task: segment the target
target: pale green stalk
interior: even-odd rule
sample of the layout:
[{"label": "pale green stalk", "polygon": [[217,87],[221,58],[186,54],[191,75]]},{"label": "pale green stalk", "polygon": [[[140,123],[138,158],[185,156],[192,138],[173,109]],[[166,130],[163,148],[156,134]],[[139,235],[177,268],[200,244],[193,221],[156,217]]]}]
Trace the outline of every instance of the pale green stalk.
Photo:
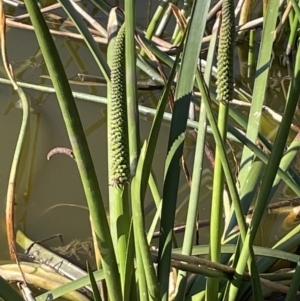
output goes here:
[{"label": "pale green stalk", "polygon": [[[135,175],[138,157],[140,150],[140,137],[139,120],[137,96],[137,84],[136,67],[137,63],[135,47],[135,18],[136,20],[135,11],[135,0],[125,0],[124,4],[125,6],[125,55],[126,79],[125,83],[126,87],[127,114],[128,126],[129,160],[129,164],[131,177]],[[125,297],[125,301],[127,300],[127,296],[126,292],[130,287],[134,287],[136,282],[135,279],[135,275],[133,267],[134,248],[133,237],[128,243],[127,248],[128,246],[127,259],[126,257],[128,269],[131,269],[128,277],[133,279],[125,279],[124,285]],[[131,219],[130,212],[128,210],[126,218],[127,224]],[[130,208],[129,201],[127,207]],[[133,285],[130,286],[131,280]]]},{"label": "pale green stalk", "polygon": [[141,251],[138,246],[138,248],[136,250],[136,261],[137,265],[136,270],[136,279],[138,287],[138,291],[140,299],[141,300],[143,300],[148,301],[149,299],[148,293],[147,284],[145,273],[146,272],[144,268],[143,261],[141,253]]},{"label": "pale green stalk", "polygon": [[248,78],[251,78],[255,69],[255,33],[256,33],[255,29],[251,29],[249,33],[249,42],[248,59],[248,75],[247,73]]},{"label": "pale green stalk", "polygon": [[295,1],[297,0],[289,0],[292,2],[293,6],[296,16],[300,22],[300,9],[297,2]]},{"label": "pale green stalk", "polygon": [[139,124],[138,111],[136,77],[136,63],[135,40],[135,0],[125,0],[125,13],[126,11],[125,20],[126,20],[125,25],[126,34],[125,39],[126,67],[126,89],[128,120],[129,146],[130,166],[131,176],[134,176],[135,172],[140,149],[140,139]]},{"label": "pale green stalk", "polygon": [[[167,25],[169,21],[171,16],[172,16],[172,11],[170,5],[164,14],[155,32],[155,36],[161,37],[162,36]],[[179,1],[180,0],[173,0],[172,3],[172,4],[177,6]],[[148,2],[151,3],[151,1]]]},{"label": "pale green stalk", "polygon": [[[250,170],[248,174],[247,185],[244,185],[240,192],[241,206],[244,214],[246,215],[253,200],[258,191],[261,179],[265,166],[264,162],[259,161],[255,161],[251,166]],[[224,244],[229,238],[230,240],[230,233],[234,228],[237,224],[234,208],[231,208],[231,215],[230,220],[224,232]]]},{"label": "pale green stalk", "polygon": [[[151,40],[154,33],[167,8],[169,4],[170,0],[161,0],[157,9],[151,19],[151,21],[147,28],[147,30],[145,36],[146,39]],[[140,54],[144,54],[143,50]]]},{"label": "pale green stalk", "polygon": [[[142,172],[146,154],[147,144],[145,143],[142,149],[138,163],[136,175],[133,179],[131,192],[133,212],[133,220],[136,254],[140,253],[141,260],[143,265],[144,272],[147,284],[147,289],[149,300],[158,301],[160,299],[157,280],[148,244],[145,233],[143,210],[142,204],[143,204],[141,197],[142,195],[142,191],[144,186],[142,180],[143,174]],[[138,280],[139,278],[139,274],[142,272],[141,268],[138,272]],[[145,284],[142,278],[143,290]],[[138,258],[138,259],[140,263],[140,259]]]},{"label": "pale green stalk", "polygon": [[94,58],[101,71],[107,82],[108,84],[110,80],[110,71],[106,61],[106,59],[97,44],[94,40],[86,25],[82,19],[82,16],[75,10],[74,5],[78,5],[76,4],[75,4],[71,1],[64,0],[60,0],[60,2],[65,10],[76,26],[78,30],[81,34],[87,46]]},{"label": "pale green stalk", "polygon": [[117,242],[118,258],[123,297],[130,295],[124,292],[130,288],[125,286],[126,264],[126,258],[130,224],[130,209],[128,195],[128,184],[130,179],[129,162],[128,137],[127,113],[125,69],[125,24],[123,24],[118,32],[114,47],[114,54],[111,69],[111,80],[110,103],[108,114],[108,121],[109,125],[108,140],[110,140],[110,149],[109,153],[110,171],[109,185],[113,186],[112,192],[110,196],[113,200],[115,208],[115,212],[114,222],[116,222]]},{"label": "pale green stalk", "polygon": [[294,17],[293,21],[291,25],[291,31],[289,35],[288,43],[286,49],[286,54],[289,55],[290,55],[293,49],[294,44],[297,36],[299,20],[297,17]]},{"label": "pale green stalk", "polygon": [[[217,99],[219,103],[218,126],[223,145],[225,148],[227,131],[228,113],[228,106],[233,97],[233,61],[235,41],[235,28],[234,5],[233,0],[224,0],[222,6],[222,17],[218,53],[218,69],[217,92]],[[212,195],[211,218],[210,237],[210,257],[212,262],[220,262],[220,255],[222,228],[222,216],[224,185],[224,175],[220,153],[220,149],[218,147],[215,154],[215,163]],[[207,279],[206,294],[206,300],[215,300],[218,298],[219,288],[219,279],[209,278]]]},{"label": "pale green stalk", "polygon": [[217,148],[220,148],[220,154],[224,172],[228,187],[229,192],[230,194],[237,218],[238,224],[240,231],[242,239],[246,236],[246,227],[243,213],[241,208],[240,201],[235,183],[234,182],[233,177],[231,173],[231,170],[224,146],[219,132],[217,126],[214,116],[214,114],[210,106],[210,102],[209,93],[206,87],[203,79],[201,73],[196,73],[196,81],[202,95],[202,100],[205,106],[208,120],[211,126],[214,136],[216,142]]},{"label": "pale green stalk", "polygon": [[87,270],[89,277],[93,293],[93,295],[94,301],[102,301],[98,287],[91,267],[89,263],[87,261],[86,267],[87,265]]},{"label": "pale green stalk", "polygon": [[[246,135],[252,142],[256,141],[258,135],[262,106],[263,106],[269,73],[271,58],[273,47],[274,34],[278,15],[279,0],[270,0],[268,3],[268,9],[263,28],[262,38],[260,48],[256,71],[256,75],[253,94]],[[240,186],[243,186],[247,178],[248,173],[254,157],[253,153],[248,148],[244,148],[240,166],[242,166],[239,176]]]},{"label": "pale green stalk", "polygon": [[[300,12],[299,5],[295,0],[292,0],[293,7],[296,13],[296,17],[294,14],[294,12],[292,9],[289,15],[291,21],[292,20],[292,24],[290,24],[291,29],[286,50],[286,54],[288,55],[292,52],[296,37],[298,29],[298,25],[300,20]],[[290,16],[294,16],[292,18]],[[299,3],[299,1],[297,2]]]},{"label": "pale green stalk", "polygon": [[[170,132],[168,146],[169,152],[181,135],[185,132],[186,128],[189,107],[194,84],[194,75],[196,72],[200,49],[206,21],[205,17],[207,14],[210,2],[201,3],[197,0],[194,4],[191,15],[191,21],[187,31],[182,59],[179,71],[179,75],[175,93],[175,102]],[[166,161],[170,158],[169,167],[167,161],[165,167],[165,179],[163,193],[163,199],[161,225],[161,235],[159,241],[158,272],[158,278],[162,300],[168,300],[169,277],[172,242],[172,233],[174,224],[178,185],[180,168],[178,163],[182,155],[183,145],[182,143],[171,158],[169,153]],[[192,76],[188,81],[186,77],[188,73]]]},{"label": "pale green stalk", "polygon": [[299,81],[300,77],[300,52],[298,49],[296,60],[294,75],[288,95],[287,99],[287,103],[281,124],[280,125],[275,141],[273,149],[268,163],[266,169],[261,186],[261,189],[257,198],[257,202],[249,228],[236,269],[236,273],[229,292],[229,300],[234,301],[236,298],[241,280],[241,276],[244,270],[247,261],[249,257],[249,250],[253,244],[263,213],[268,203],[268,199],[283,153],[289,132],[293,117],[297,104],[300,91]]},{"label": "pale green stalk", "polygon": [[[72,92],[73,97],[79,100],[91,101],[92,102],[98,103],[105,104],[109,105],[107,101],[107,98],[89,94],[77,92]],[[45,86],[26,83],[25,82],[17,81],[17,84],[21,87],[32,89],[37,91],[41,91],[49,93],[55,93],[55,89],[52,87]],[[156,109],[150,108],[145,106],[139,105],[138,109],[140,114],[148,117],[149,116],[155,116],[156,112]],[[187,123],[189,127],[193,128],[197,128],[198,126],[198,121],[188,120]],[[172,114],[164,111],[163,118],[166,121],[171,121],[172,117]],[[11,83],[8,79],[0,78],[0,83],[9,84]],[[233,136],[229,133],[228,135],[228,139],[238,142],[240,140],[238,140]],[[211,129],[212,128],[208,127],[208,133],[212,133]]]},{"label": "pale green stalk", "polygon": [[[135,41],[135,0],[125,0],[125,10],[126,14],[125,18],[126,36],[125,50],[126,54],[126,78],[127,94],[128,120],[129,146],[129,153],[130,171],[132,178],[136,172],[137,163],[140,151],[139,117],[138,112],[137,92],[136,81],[136,64]],[[143,266],[142,251],[139,246],[136,250],[136,255],[138,264],[137,270],[140,298],[144,300],[148,300],[147,285],[145,275],[145,270]]]},{"label": "pale green stalk", "polygon": [[285,301],[292,301],[296,300],[296,298],[298,294],[299,285],[300,271],[300,263],[298,260],[296,268],[292,281],[290,285],[290,288],[288,293],[286,296]]},{"label": "pale green stalk", "polygon": [[[197,142],[196,143],[194,166],[193,167],[192,184],[186,222],[186,227],[181,254],[190,255],[193,245],[193,239],[195,232],[195,222],[197,217],[199,197],[200,193],[204,153],[205,142],[207,126],[206,119],[206,113],[204,104],[201,104],[200,113],[198,124]],[[220,18],[217,18],[213,31],[207,56],[207,63],[204,78],[208,87],[211,79],[211,72],[215,50],[216,48],[218,34],[219,32]],[[177,291],[175,301],[183,300],[185,292],[187,280],[187,272],[181,270],[178,272],[176,288]]]},{"label": "pale green stalk", "polygon": [[[157,141],[163,117],[164,112],[175,75],[176,67],[180,56],[177,56],[162,96],[158,104],[157,109],[150,133],[149,138],[149,144],[145,143],[140,157],[138,163],[137,171],[132,183],[132,203],[133,221],[135,241],[135,247],[137,256],[138,264],[144,268],[138,268],[137,275],[141,292],[148,291],[148,296],[150,300],[155,300],[160,299],[157,280],[153,265],[152,258],[146,236],[145,232],[144,217],[144,210],[143,205],[148,181],[154,155],[156,149]],[[144,277],[147,280],[145,285]],[[146,284],[148,288],[144,288]]]},{"label": "pale green stalk", "polygon": [[[191,8],[193,1],[191,0],[186,0],[185,2],[184,0],[184,5],[181,11],[182,16],[186,18]],[[177,23],[173,33],[171,40],[171,42],[177,45],[176,43],[178,42],[178,38],[180,35],[180,28]],[[181,37],[182,39],[182,36]]]},{"label": "pale green stalk", "polygon": [[25,3],[37,36],[39,44],[55,89],[70,141],[75,157],[81,179],[88,204],[90,213],[98,244],[102,257],[102,264],[109,293],[110,299],[116,301],[120,301],[122,297],[118,268],[107,221],[105,209],[95,171],[87,143],[82,126],[72,93],[56,48],[48,28],[36,2],[30,0],[26,0]]}]

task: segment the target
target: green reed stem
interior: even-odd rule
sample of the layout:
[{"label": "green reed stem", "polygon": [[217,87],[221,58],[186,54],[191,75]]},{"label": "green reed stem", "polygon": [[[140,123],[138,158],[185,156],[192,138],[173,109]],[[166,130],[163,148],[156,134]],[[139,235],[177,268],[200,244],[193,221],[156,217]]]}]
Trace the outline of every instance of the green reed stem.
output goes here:
[{"label": "green reed stem", "polygon": [[[163,16],[169,4],[170,0],[163,0],[159,2],[159,5],[152,18],[151,17],[151,21],[147,28],[147,30],[145,36],[146,39],[151,40],[158,25]],[[141,54],[145,53],[142,50]]]},{"label": "green reed stem", "polygon": [[[144,192],[146,185],[142,180],[145,176],[143,172],[143,168],[145,163],[146,147],[147,147],[146,142],[142,149],[139,159],[136,174],[134,178],[131,185],[131,193],[133,212],[133,221],[135,244],[136,254],[138,255],[137,259],[139,264],[142,264],[143,268],[138,268],[138,272],[137,277],[140,282],[139,285],[143,285],[140,287],[143,291],[147,290],[149,299],[150,300],[160,300],[157,280],[150,251],[145,232],[144,218],[143,211],[143,198]],[[147,289],[145,287],[144,276],[145,274]],[[143,270],[145,271],[143,276],[142,274]]]},{"label": "green reed stem", "polygon": [[[125,10],[125,65],[126,75],[125,79],[126,91],[126,97],[125,102],[127,106],[128,142],[129,162],[130,173],[131,177],[135,175],[140,149],[140,131],[139,122],[137,88],[137,80],[136,69],[137,61],[135,47],[135,29],[136,25],[135,22],[136,18],[135,11],[135,0],[124,0]],[[131,234],[132,238],[128,240],[126,264],[129,271],[124,283],[124,301],[129,300],[134,301],[133,296],[125,293],[129,290],[129,288],[136,290],[136,280],[134,266],[134,243],[133,224],[132,217],[128,211],[127,221],[130,221],[132,229]],[[128,199],[128,208],[130,208],[130,203]],[[137,292],[133,295],[137,298]],[[127,298],[131,297],[131,299]]]},{"label": "green reed stem", "polygon": [[[91,101],[92,102],[109,105],[106,97],[102,97],[84,93],[78,92],[72,92],[73,97],[79,100]],[[17,81],[17,84],[21,87],[32,89],[37,91],[41,91],[49,93],[55,93],[55,89],[52,87],[45,86],[32,84],[19,81]],[[150,108],[145,106],[139,105],[138,109],[140,114],[148,117],[149,116],[155,116],[156,112],[156,109]],[[193,128],[197,128],[198,126],[198,121],[188,120],[187,125]],[[172,114],[164,111],[163,118],[166,121],[171,121],[172,117]],[[11,83],[8,79],[0,78],[0,83],[9,84]],[[228,135],[228,139],[232,140],[237,142],[238,140],[233,136],[229,133]],[[212,128],[208,127],[208,133],[212,133],[211,129]]]},{"label": "green reed stem", "polygon": [[215,119],[214,114],[210,106],[210,100],[209,93],[206,87],[203,79],[201,73],[196,73],[196,81],[202,95],[202,100],[205,106],[208,120],[211,126],[216,144],[219,149],[220,147],[220,154],[223,165],[223,168],[228,187],[237,218],[238,223],[241,234],[242,240],[246,234],[246,227],[243,213],[241,208],[240,201],[236,186],[234,182],[229,163],[226,153]]},{"label": "green reed stem", "polygon": [[168,81],[158,104],[155,116],[151,129],[149,137],[149,142],[143,146],[142,154],[139,159],[137,171],[132,183],[132,202],[133,220],[135,240],[135,245],[138,263],[137,277],[140,288],[140,293],[145,291],[145,278],[149,293],[148,296],[150,300],[160,298],[159,293],[157,279],[155,273],[147,239],[145,232],[144,217],[144,211],[143,207],[147,184],[149,177],[159,134],[164,112],[175,75],[176,67],[180,56],[177,56],[170,74]]},{"label": "green reed stem", "polygon": [[[170,6],[169,6],[163,16],[155,32],[155,35],[159,37],[161,37],[164,33],[164,31],[169,21],[171,16],[172,16],[172,11]],[[180,0],[172,0],[172,4],[177,6],[179,1]],[[151,1],[150,1],[147,3],[151,3]]]},{"label": "green reed stem", "polygon": [[287,55],[291,54],[292,51],[294,46],[297,35],[299,20],[296,16],[293,20],[291,27],[291,30],[289,36],[288,43],[286,49],[286,53]]},{"label": "green reed stem", "polygon": [[[206,21],[205,17],[207,14],[210,2],[200,3],[200,1],[196,1],[193,6],[190,23],[187,30],[184,48],[182,59],[179,71],[179,76],[175,94],[175,102],[170,131],[168,146],[168,152],[177,143],[180,136],[185,132],[186,128],[189,106],[194,84],[194,74],[196,73],[198,60]],[[158,275],[162,300],[168,300],[169,278],[170,265],[172,245],[172,236],[175,217],[178,184],[180,171],[180,167],[178,163],[182,155],[183,143],[178,148],[173,156],[168,155],[166,161],[169,159],[171,161],[166,163],[165,170],[165,179],[163,193],[163,199],[161,219],[161,235],[159,240]],[[192,75],[189,81],[185,78],[188,73]]]},{"label": "green reed stem", "polygon": [[108,224],[100,190],[92,160],[79,116],[73,96],[55,45],[48,28],[36,2],[34,1],[26,0],[25,3],[35,30],[36,35],[55,89],[68,134],[75,157],[88,205],[99,248],[102,256],[102,264],[109,293],[111,300],[119,301],[122,297],[118,268],[113,247]]},{"label": "green reed stem", "polygon": [[138,247],[136,250],[136,260],[137,264],[136,271],[137,276],[136,277],[137,279],[138,289],[140,300],[144,300],[147,301],[149,300],[147,284],[146,278],[146,274],[144,273],[148,272],[146,269],[146,272],[143,263],[143,261],[140,248]]},{"label": "green reed stem", "polygon": [[270,156],[262,182],[256,205],[249,228],[236,269],[235,277],[230,288],[229,295],[229,300],[235,301],[241,280],[241,276],[244,270],[247,261],[249,257],[249,249],[253,244],[261,219],[268,202],[268,198],[273,185],[274,181],[286,143],[293,117],[297,104],[300,91],[299,81],[300,79],[300,49],[297,52],[294,75],[287,99],[287,103],[281,124],[280,125],[274,144],[273,150]]},{"label": "green reed stem", "polygon": [[126,94],[127,100],[128,122],[129,144],[129,156],[130,168],[131,176],[134,176],[136,169],[137,162],[140,150],[140,134],[139,125],[138,110],[136,78],[136,63],[135,40],[135,0],[125,0],[125,13],[126,11],[125,20],[126,20],[125,25],[126,34],[125,39],[126,67]]},{"label": "green reed stem", "polygon": [[251,78],[254,72],[255,68],[255,37],[256,31],[255,29],[251,29],[249,33],[249,42],[248,59],[248,78]]},{"label": "green reed stem", "polygon": [[300,21],[300,9],[296,0],[291,0],[291,2],[292,2],[295,13],[298,20]]},{"label": "green reed stem", "polygon": [[[186,221],[186,229],[185,231],[182,249],[182,254],[186,255],[190,255],[192,250],[195,230],[195,223],[198,211],[200,191],[202,180],[202,170],[207,126],[206,115],[204,104],[202,104],[201,107],[198,124],[198,132],[195,152],[195,156],[193,168],[192,183]],[[214,26],[207,56],[207,65],[206,65],[204,78],[208,87],[211,79],[211,74],[217,42],[217,38],[219,33],[220,19],[218,16]],[[180,270],[177,277],[177,292],[175,301],[183,300],[186,288],[187,278],[187,272]]]},{"label": "green reed stem", "polygon": [[291,301],[296,300],[296,296],[298,293],[299,286],[300,268],[300,262],[298,262],[296,268],[294,275],[294,276],[290,285],[290,288],[288,293],[285,299],[285,301]]},{"label": "green reed stem", "polygon": [[83,20],[81,15],[75,10],[74,5],[78,5],[77,4],[73,4],[73,2],[65,0],[59,0],[65,10],[74,23],[76,27],[81,34],[87,46],[94,58],[96,62],[107,82],[107,84],[110,80],[110,72],[106,59],[104,55],[97,44],[94,40],[86,25]]},{"label": "green reed stem", "polygon": [[[171,42],[177,45],[176,43],[178,43],[180,39],[181,40],[182,36],[182,34],[179,26],[177,23],[173,33],[171,40]],[[187,0],[189,1],[184,1],[184,3],[183,7],[181,11],[182,16],[186,18],[188,14],[188,13],[191,9],[193,1],[191,0]],[[178,38],[179,35],[181,35],[181,38],[179,39]]]},{"label": "green reed stem", "polygon": [[109,127],[108,140],[110,140],[109,163],[110,161],[110,183],[113,187],[111,195],[113,199],[115,210],[114,222],[116,223],[117,245],[119,266],[122,289],[123,297],[130,294],[124,291],[131,287],[125,287],[126,264],[127,256],[126,258],[131,218],[128,194],[128,183],[130,179],[129,162],[128,135],[127,112],[126,90],[125,45],[125,24],[123,24],[118,32],[114,47],[114,53],[111,71],[111,83],[110,104],[108,114],[108,119]]},{"label": "green reed stem", "polygon": [[[228,113],[228,106],[233,97],[233,61],[235,42],[235,28],[234,5],[233,0],[224,0],[222,6],[222,17],[218,54],[218,69],[217,92],[217,99],[219,103],[218,126],[223,145],[225,146],[226,140]],[[211,248],[210,257],[213,262],[220,262],[220,253],[222,229],[223,195],[225,187],[224,186],[224,175],[220,153],[220,149],[217,147],[215,155],[215,162],[212,197],[211,218],[211,224],[215,226],[210,227],[210,244]],[[219,288],[219,279],[209,278],[207,279],[206,296],[206,300],[214,300],[218,298]]]},{"label": "green reed stem", "polygon": [[[264,100],[267,84],[269,73],[271,57],[273,47],[274,33],[278,12],[279,0],[270,0],[267,15],[265,19],[262,36],[262,40],[260,48],[256,71],[256,77],[254,87],[251,107],[249,117],[246,136],[252,141],[255,142],[257,138],[258,134],[260,121],[261,117],[261,112]],[[248,149],[244,148],[241,161],[241,165],[242,167],[239,176],[239,181],[242,188],[247,178],[250,166],[252,164],[254,157],[253,153]]]}]

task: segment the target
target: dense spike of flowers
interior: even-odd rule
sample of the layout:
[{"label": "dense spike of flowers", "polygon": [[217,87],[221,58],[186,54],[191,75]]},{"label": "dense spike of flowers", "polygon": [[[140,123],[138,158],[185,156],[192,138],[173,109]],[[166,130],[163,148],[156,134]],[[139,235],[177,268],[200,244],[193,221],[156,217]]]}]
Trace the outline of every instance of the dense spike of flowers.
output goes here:
[{"label": "dense spike of flowers", "polygon": [[218,69],[217,92],[217,97],[219,101],[224,103],[232,100],[233,94],[233,79],[234,75],[233,64],[234,51],[235,41],[235,27],[234,4],[234,0],[224,0],[222,7],[222,22],[221,27],[218,54]]},{"label": "dense spike of flowers", "polygon": [[110,139],[111,137],[111,167],[110,165],[111,173],[111,185],[124,185],[129,181],[128,136],[127,114],[125,69],[125,24],[123,24],[120,29],[117,36],[115,45],[113,61],[111,71],[111,112],[110,116],[111,128]]}]

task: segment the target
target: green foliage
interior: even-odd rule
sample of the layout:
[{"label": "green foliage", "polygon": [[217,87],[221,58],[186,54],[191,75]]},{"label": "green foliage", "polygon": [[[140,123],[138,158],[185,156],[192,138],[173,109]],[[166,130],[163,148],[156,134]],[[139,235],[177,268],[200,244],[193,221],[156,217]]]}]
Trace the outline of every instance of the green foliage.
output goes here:
[{"label": "green foliage", "polygon": [[[287,300],[294,300],[298,290],[299,256],[291,253],[292,249],[299,246],[299,225],[289,231],[273,246],[256,247],[256,235],[263,227],[264,215],[282,180],[293,191],[294,195],[300,197],[300,182],[291,165],[300,147],[298,134],[289,146],[291,128],[300,92],[300,52],[297,45],[293,45],[299,13],[297,2],[292,0],[293,9],[290,18],[289,34],[285,37],[289,47],[295,47],[296,57],[284,108],[280,115],[273,112],[269,115],[278,126],[273,143],[263,136],[261,118],[266,112],[265,102],[272,65],[276,27],[281,13],[278,0],[269,0],[261,34],[250,33],[249,67],[248,76],[256,66],[255,77],[252,84],[244,86],[235,78],[236,44],[235,9],[233,0],[223,0],[222,15],[216,15],[214,28],[209,24],[211,1],[188,1],[181,12],[169,1],[161,1],[145,33],[135,27],[135,1],[125,0],[125,17],[115,9],[110,13],[108,59],[99,49],[77,11],[68,1],[60,0],[64,9],[76,25],[107,82],[108,130],[108,166],[110,217],[109,225],[95,171],[74,99],[54,43],[38,6],[29,0],[25,0],[59,103],[84,189],[91,217],[91,225],[96,237],[95,251],[101,253],[101,259],[98,263],[99,271],[93,273],[88,266],[88,276],[38,296],[36,300],[43,300],[50,294],[55,298],[90,283],[94,291],[95,300],[108,299],[113,301],[164,300],[247,300],[251,297],[258,300],[263,299],[261,285],[269,285],[265,279],[272,281],[295,276],[289,287],[277,285],[278,290],[287,294]],[[205,237],[200,236],[198,243],[194,241],[202,191],[207,180],[203,170],[207,156],[213,166],[213,191],[211,201],[211,211],[210,245],[204,244]],[[136,65],[165,86],[154,110],[137,105],[137,90],[138,86]],[[183,174],[188,178],[188,186],[186,227],[181,247],[176,249],[177,237],[174,231],[179,195],[179,180]],[[161,128],[168,115],[170,123],[168,146],[161,169],[164,175],[161,196],[154,180],[155,176],[152,170]],[[166,28],[171,9],[176,16],[177,23],[172,36],[172,41],[181,41],[178,47],[165,52],[151,39],[156,31],[161,32]],[[198,129],[192,171],[187,172],[184,149],[190,124]],[[153,118],[149,135],[140,147],[138,110],[145,112],[152,112]],[[149,230],[145,225],[146,215],[144,205],[148,185],[155,200],[155,217]],[[297,263],[296,268],[289,273],[273,273],[269,270],[280,258]],[[199,60],[205,37],[210,30],[212,34],[205,64]],[[7,301],[14,292],[0,276],[0,297]],[[159,220],[160,233],[157,251],[151,248],[153,232]],[[97,0],[92,3],[105,13],[109,14],[109,6],[105,1]],[[195,106],[200,107],[199,116],[193,121],[189,120],[189,110]],[[99,293],[96,282],[102,279],[107,287],[107,296]],[[254,39],[260,38],[259,54],[255,63]],[[245,106],[242,110],[233,105],[233,98],[238,98]],[[228,148],[228,138],[240,142],[237,146]],[[234,148],[239,148],[241,158],[235,158]],[[94,100],[92,95],[74,94]],[[172,114],[165,113],[168,101]],[[217,72],[213,67],[215,63],[215,53],[217,53]],[[265,153],[258,144],[269,150]],[[239,61],[241,70],[245,61]],[[245,218],[251,212],[251,221]],[[139,45],[135,41],[135,33],[138,37]],[[208,255],[209,259],[202,259],[202,255]],[[250,109],[244,114],[246,105]],[[232,166],[240,173],[235,174]]]}]

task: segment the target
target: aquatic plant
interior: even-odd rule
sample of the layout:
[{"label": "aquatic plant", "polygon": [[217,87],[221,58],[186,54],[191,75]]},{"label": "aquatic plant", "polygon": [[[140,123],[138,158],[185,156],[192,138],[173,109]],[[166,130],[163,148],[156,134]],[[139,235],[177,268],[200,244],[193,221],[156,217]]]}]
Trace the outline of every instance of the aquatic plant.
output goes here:
[{"label": "aquatic plant", "polygon": [[[209,1],[185,1],[181,9],[177,1],[161,1],[149,24],[145,33],[135,25],[135,1],[125,0],[125,12],[111,7],[104,1],[92,1],[94,6],[109,16],[107,33],[100,25],[96,28],[107,39],[108,55],[103,54],[78,11],[93,24],[75,2],[60,0],[61,5],[78,30],[104,77],[107,85],[107,99],[72,92],[53,40],[40,9],[34,1],[24,0],[54,87],[65,123],[74,157],[83,186],[89,210],[98,270],[93,273],[88,265],[88,276],[60,285],[36,297],[36,301],[56,298],[81,287],[91,285],[95,300],[248,300],[251,296],[256,300],[264,300],[264,287],[287,295],[285,300],[293,300],[298,293],[299,256],[290,251],[299,246],[299,227],[296,223],[299,207],[289,213],[284,223],[287,233],[272,247],[255,246],[256,233],[262,228],[263,216],[267,210],[273,210],[269,204],[282,180],[292,190],[295,196],[300,197],[300,178],[291,165],[299,148],[299,129],[293,122],[299,96],[300,53],[295,41],[295,34],[300,18],[300,11],[296,1],[269,0],[262,19],[243,24],[252,18],[255,7],[254,1],[245,1],[239,27],[234,25],[241,7],[234,7],[234,0],[223,0],[214,5]],[[93,101],[107,102],[108,122],[107,138],[108,142],[108,183],[110,214],[108,222],[97,177],[73,96]],[[288,54],[293,48],[296,54],[286,58],[286,62],[295,59],[294,67],[289,69],[291,79],[286,97],[285,107],[279,115],[264,103],[272,66],[274,42],[279,40],[283,23],[285,27]],[[213,174],[213,188],[211,210],[209,245],[203,244],[204,238],[197,232],[199,203],[206,178],[203,169],[205,157],[211,162]],[[137,80],[137,67],[164,87],[154,111],[137,104],[137,89],[141,87]],[[152,168],[159,135],[163,121],[170,117],[170,129],[163,169],[163,192],[159,194]],[[178,246],[174,228],[179,190],[179,179],[182,174],[186,176],[189,193],[186,203],[186,220],[182,245]],[[234,74],[234,62],[239,55],[240,71],[245,64],[240,52],[236,53],[236,30],[238,38],[250,43],[246,53],[247,71],[244,79],[248,85],[238,84]],[[190,126],[197,129],[192,172],[188,170],[184,148]],[[151,112],[153,117],[149,137],[140,144],[138,111]],[[143,206],[148,186],[155,202],[155,215],[149,230],[145,225],[146,214]],[[281,258],[298,264],[288,273],[270,271]],[[171,16],[175,16],[176,25],[169,43],[158,37],[166,28]],[[4,280],[0,278],[0,297],[6,300],[18,298]],[[266,138],[263,117],[276,126],[275,135]],[[159,222],[158,249],[151,248],[154,230]],[[241,158],[237,158],[230,141],[238,142]],[[198,58],[205,44],[209,43],[205,61]],[[18,232],[17,241],[27,249],[29,244]],[[289,286],[275,282],[281,279],[292,279]],[[8,211],[13,213],[13,204],[10,197]],[[16,85],[37,88],[24,83],[12,83]],[[102,286],[99,293],[96,281],[101,281]],[[217,52],[217,69],[213,66]],[[10,243],[15,243],[14,236],[10,235]],[[165,113],[168,102],[171,113]],[[250,28],[262,32],[258,36]],[[17,167],[13,166],[13,175],[17,174]],[[246,115],[241,108],[249,108]],[[191,120],[191,110],[196,117]],[[9,220],[9,225],[13,227],[13,220]],[[31,273],[26,269],[25,277]],[[2,30],[2,42],[5,35]],[[259,42],[255,50],[255,41]],[[11,227],[9,232],[15,234]]]}]

